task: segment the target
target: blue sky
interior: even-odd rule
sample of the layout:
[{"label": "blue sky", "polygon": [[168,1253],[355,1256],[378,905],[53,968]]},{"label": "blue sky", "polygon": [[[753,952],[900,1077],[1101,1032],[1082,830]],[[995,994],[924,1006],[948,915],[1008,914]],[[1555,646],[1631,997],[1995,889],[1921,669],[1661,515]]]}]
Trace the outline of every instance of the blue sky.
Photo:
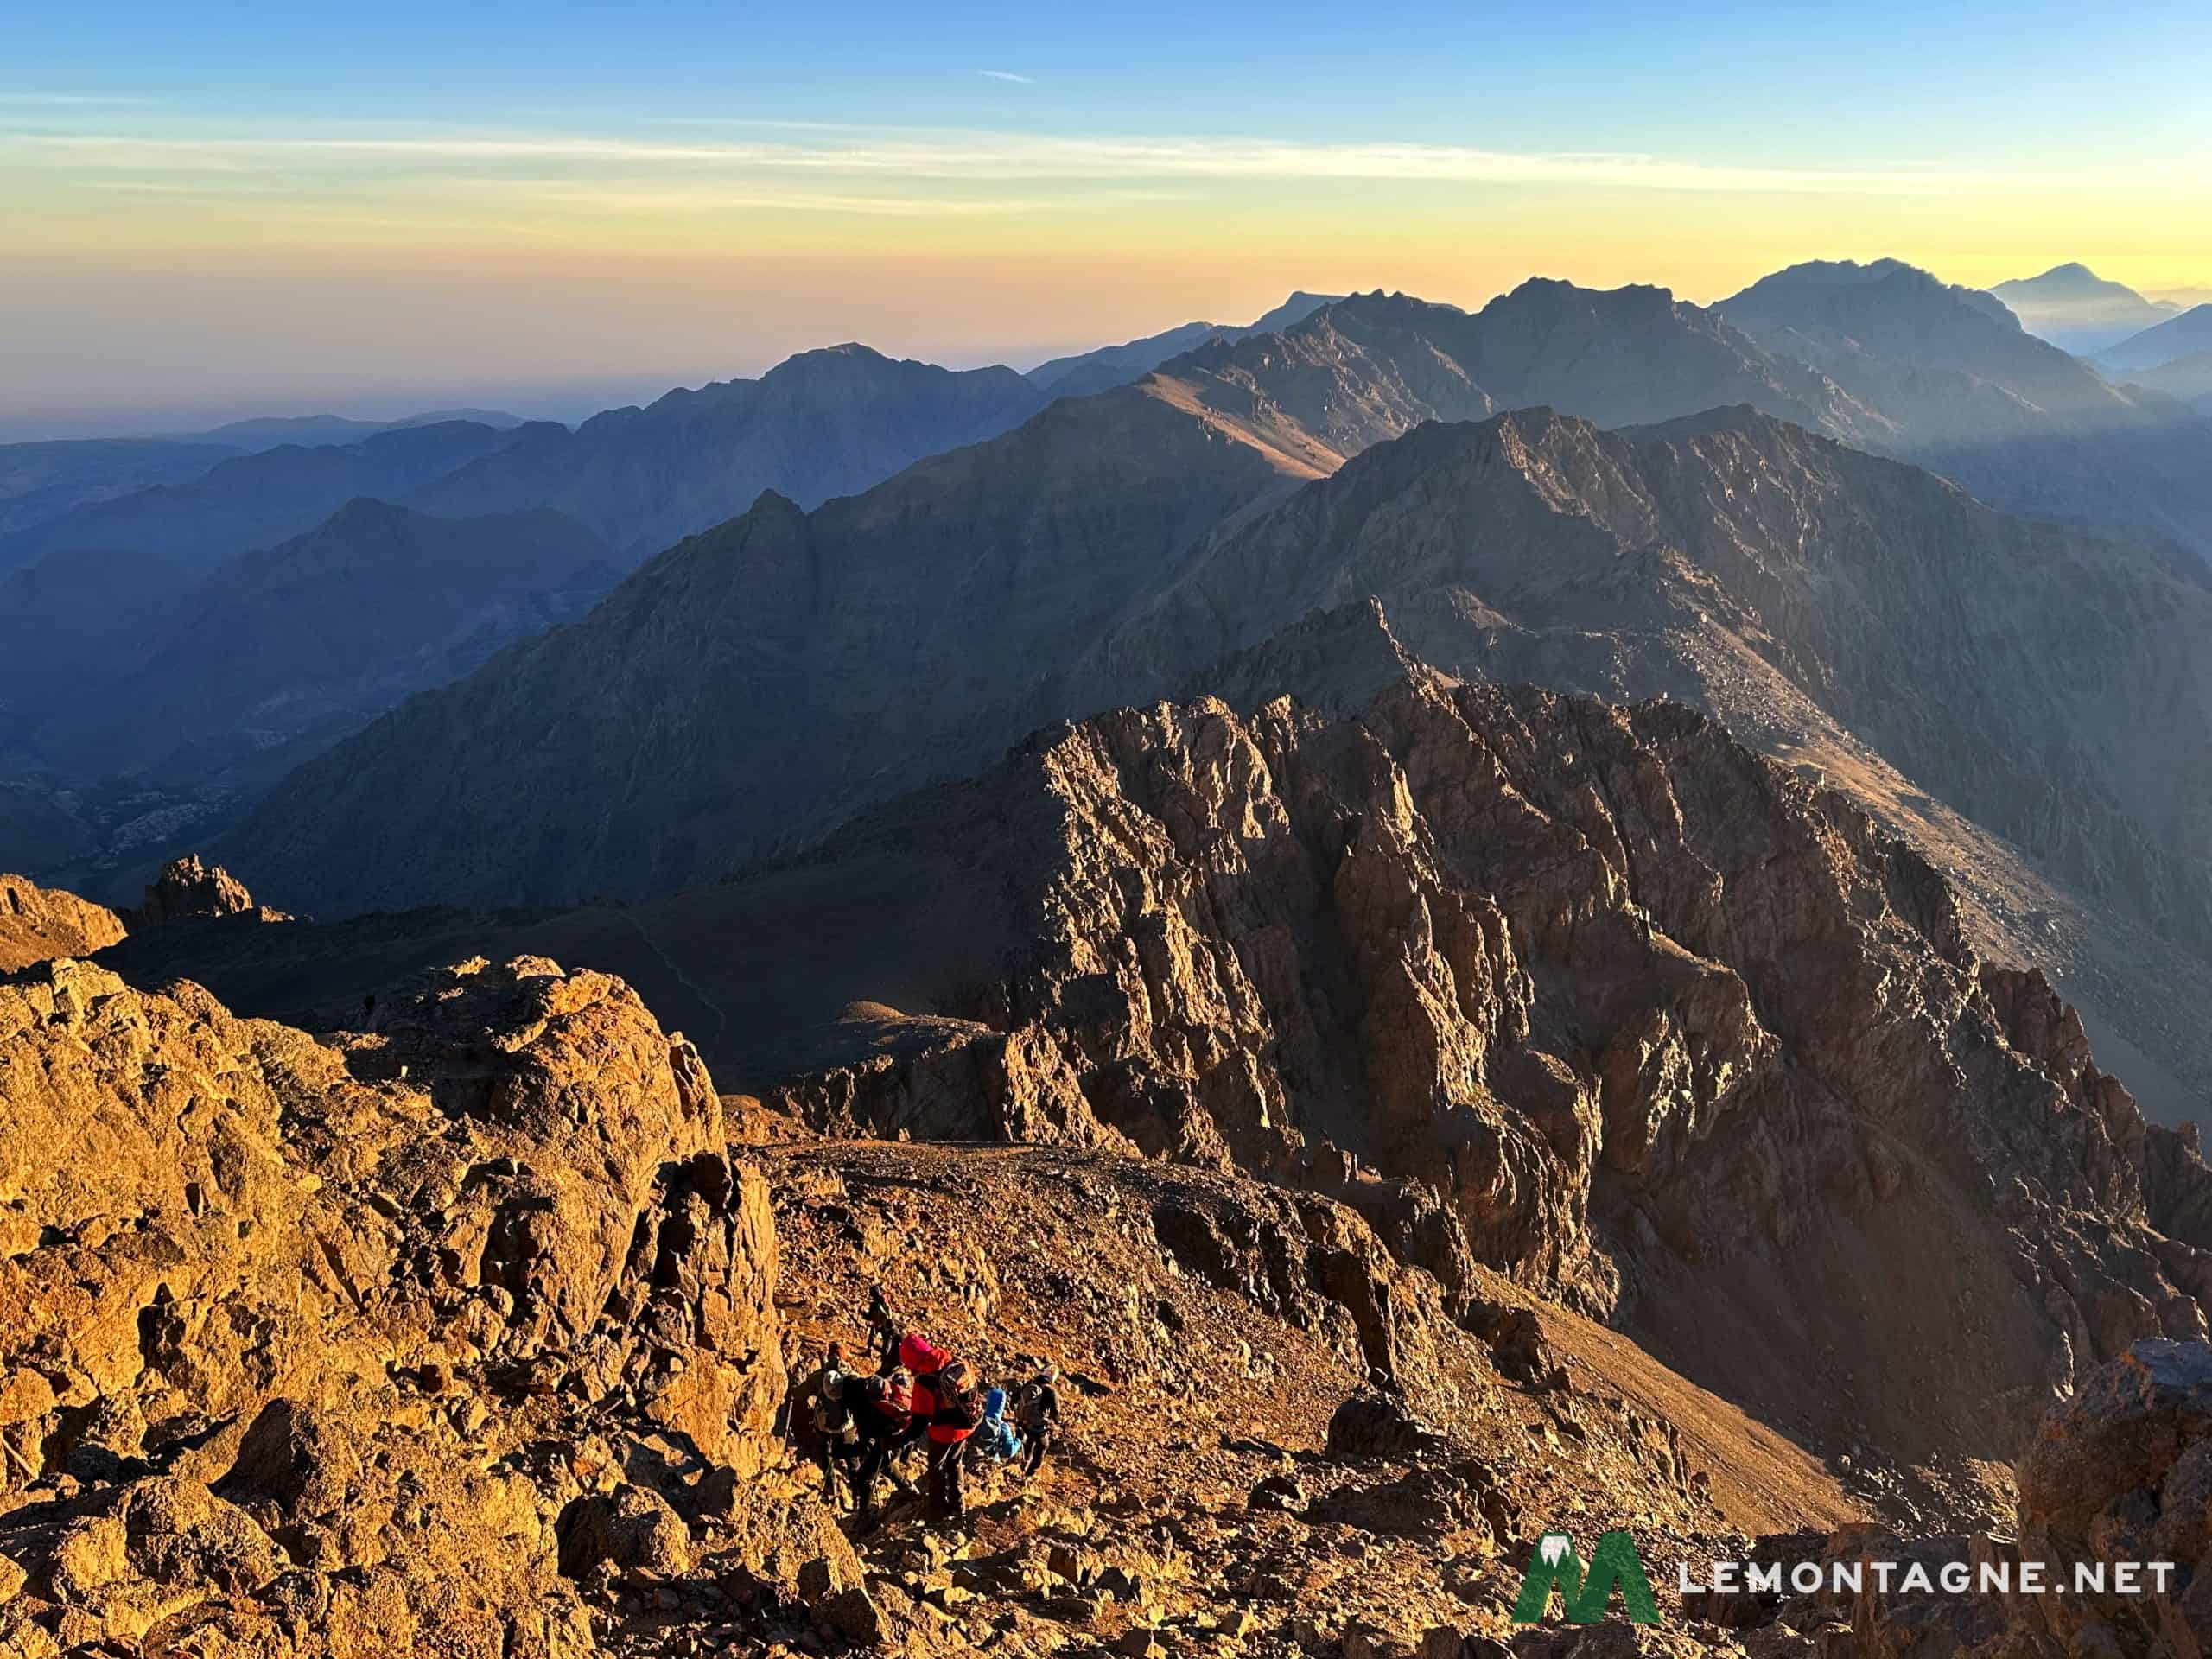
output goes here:
[{"label": "blue sky", "polygon": [[2176,144],[2212,139],[2205,88],[2212,58],[2202,5],[1471,5],[766,6],[691,3],[435,4],[398,0],[372,7],[119,3],[35,7],[10,27],[18,91],[159,99],[196,112],[384,113],[395,118],[596,113],[626,119],[727,115],[900,124],[1008,123],[1046,131],[1300,132],[1313,138],[1463,140],[1471,122],[1538,148],[1709,149],[1755,143],[1795,160],[1948,154],[2039,153],[2056,146],[2131,149],[2153,135]]},{"label": "blue sky", "polygon": [[1745,6],[888,6],[385,4],[372,8],[124,3],[19,12],[0,71],[0,199],[16,256],[0,268],[0,329],[29,342],[10,389],[15,419],[131,397],[333,396],[751,371],[802,345],[852,336],[949,361],[1020,358],[1205,316],[1255,314],[1290,287],[1400,286],[1470,304],[1535,270],[1598,283],[1649,279],[1709,300],[1794,257],[1897,255],[1981,284],[2075,257],[2151,289],[2212,286],[2212,60],[2202,4]]}]

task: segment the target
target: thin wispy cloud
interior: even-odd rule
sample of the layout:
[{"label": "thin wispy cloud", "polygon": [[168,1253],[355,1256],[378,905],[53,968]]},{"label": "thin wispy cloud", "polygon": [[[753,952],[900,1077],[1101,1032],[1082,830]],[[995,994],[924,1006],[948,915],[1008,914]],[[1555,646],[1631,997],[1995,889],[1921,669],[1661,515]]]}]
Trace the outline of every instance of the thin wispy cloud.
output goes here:
[{"label": "thin wispy cloud", "polygon": [[31,106],[52,108],[143,106],[150,101],[142,98],[117,95],[48,92],[13,91],[0,89],[0,106]]},{"label": "thin wispy cloud", "polygon": [[1677,160],[1639,154],[1521,152],[1388,143],[1320,144],[1282,141],[1084,139],[982,132],[950,132],[928,137],[860,135],[837,141],[686,143],[559,135],[426,137],[272,135],[239,137],[43,132],[13,134],[0,143],[44,153],[50,161],[90,168],[232,169],[314,162],[449,165],[596,164],[612,168],[682,168],[838,173],[942,180],[1114,180],[1136,178],[1286,179],[1605,185],[1683,190],[1880,191],[1919,194],[1974,187],[1988,175],[1936,169],[1783,168]]},{"label": "thin wispy cloud", "polygon": [[976,71],[977,74],[984,78],[998,81],[1026,86],[1036,84],[1033,76],[996,69],[984,68]]},{"label": "thin wispy cloud", "polygon": [[387,129],[261,131],[254,133],[0,130],[0,148],[56,170],[235,173],[269,169],[363,168],[429,177],[495,168],[514,175],[641,179],[683,171],[734,179],[814,176],[868,181],[877,193],[899,182],[933,186],[1015,182],[1083,184],[1204,181],[1287,181],[1522,185],[1666,191],[1942,196],[2034,181],[2048,187],[2053,175],[1918,164],[1819,168],[1700,160],[1631,152],[1527,151],[1392,142],[1313,143],[1277,139],[1076,137],[976,130],[829,129],[793,123],[778,137],[690,142],[554,132],[394,132]]}]

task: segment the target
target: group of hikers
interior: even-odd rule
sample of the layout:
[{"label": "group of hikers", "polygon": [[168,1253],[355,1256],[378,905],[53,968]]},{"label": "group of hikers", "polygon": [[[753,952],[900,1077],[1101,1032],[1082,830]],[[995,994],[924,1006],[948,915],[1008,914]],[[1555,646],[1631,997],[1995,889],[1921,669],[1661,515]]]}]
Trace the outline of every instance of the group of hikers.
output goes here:
[{"label": "group of hikers", "polygon": [[925,1445],[929,1500],[933,1510],[954,1518],[965,1514],[963,1469],[969,1461],[1019,1465],[1026,1478],[1040,1470],[1059,1424],[1058,1372],[1049,1365],[1013,1388],[986,1387],[976,1368],[918,1333],[906,1329],[878,1289],[872,1294],[866,1318],[872,1372],[849,1369],[842,1344],[832,1344],[823,1366],[793,1406],[792,1434],[815,1453],[831,1503],[838,1502],[841,1483],[849,1486],[860,1525],[874,1524],[878,1484],[886,1478],[905,1496],[918,1494],[898,1465],[909,1446]]}]

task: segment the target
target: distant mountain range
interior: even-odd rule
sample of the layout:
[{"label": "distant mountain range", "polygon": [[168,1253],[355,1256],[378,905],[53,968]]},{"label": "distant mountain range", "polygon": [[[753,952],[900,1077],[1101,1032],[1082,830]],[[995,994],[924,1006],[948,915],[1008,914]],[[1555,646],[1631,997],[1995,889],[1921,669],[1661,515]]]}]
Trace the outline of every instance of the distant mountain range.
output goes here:
[{"label": "distant mountain range", "polygon": [[188,481],[153,486],[85,505],[0,539],[0,573],[58,552],[120,550],[156,556],[194,571],[207,571],[241,551],[270,545],[304,533],[357,496],[401,499],[433,480],[532,434],[534,427],[505,429],[463,421],[386,430],[353,442],[309,448],[288,444],[228,459]]},{"label": "distant mountain range", "polygon": [[[12,536],[79,509],[147,488],[183,484],[205,474],[213,466],[244,453],[240,445],[165,440],[99,439],[0,444],[0,547]],[[0,551],[0,568],[4,568],[7,555]]]},{"label": "distant mountain range", "polygon": [[0,625],[16,660],[71,684],[62,698],[23,687],[12,701],[32,710],[31,745],[52,770],[85,779],[118,772],[188,785],[211,776],[270,781],[291,764],[417,690],[459,678],[507,644],[582,616],[618,579],[603,543],[572,520],[548,509],[462,519],[440,519],[360,498],[301,537],[240,555],[197,579],[105,563],[104,588],[135,596],[138,614],[99,643],[97,675],[64,675],[50,645],[83,609],[38,582],[49,567],[73,562],[51,558],[8,585],[34,590]]},{"label": "distant mountain range", "polygon": [[958,372],[849,345],[797,354],[756,380],[734,380],[671,392],[649,406],[606,411],[574,429],[539,423],[521,429],[514,443],[448,472],[404,498],[411,506],[446,517],[552,506],[591,529],[630,566],[685,537],[734,517],[771,488],[807,505],[868,487],[925,455],[998,435],[1035,413],[1047,399],[1025,378],[1001,366]]},{"label": "distant mountain range", "polygon": [[[2115,966],[2105,1006],[2152,1005],[2207,927],[2196,812],[2205,547],[2212,543],[2212,426],[2171,395],[2113,380],[2024,330],[1997,300],[1889,261],[1794,268],[1708,308],[1643,287],[1604,293],[1535,280],[1472,313],[1395,294],[1294,297],[1281,327],[1216,331],[1147,371],[1157,339],[1062,371],[1135,378],[1081,396],[1000,369],[957,373],[848,346],[567,429],[459,424],[226,459],[203,477],[90,504],[19,578],[22,663],[73,651],[87,672],[19,671],[0,729],[1,840],[68,849],[69,868],[117,872],[229,824],[219,851],[283,907],[335,915],[425,903],[500,905],[676,893],[759,859],[798,855],[899,793],[970,774],[1040,723],[1195,687],[1257,699],[1277,687],[1343,708],[1399,674],[1534,678],[1617,696],[1664,691],[1713,709],[1761,746],[1835,773],[1986,894],[1989,913],[2032,944],[2051,915]],[[397,481],[330,499],[378,467]]]},{"label": "distant mountain range", "polygon": [[[327,442],[331,417],[245,423],[232,437],[286,438],[251,454],[194,454],[196,467],[169,446],[151,443],[104,461],[75,445],[15,447],[64,454],[27,457],[19,471],[109,468],[60,511],[16,512],[21,527],[8,534],[10,502],[0,497],[0,573],[61,550],[126,549],[204,569],[232,555],[302,534],[355,497],[374,496],[441,517],[471,517],[551,506],[594,531],[625,569],[677,539],[743,512],[764,489],[775,488],[810,505],[874,484],[925,454],[999,434],[1041,409],[1047,397],[1008,368],[953,372],[849,346],[797,355],[761,378],[672,391],[648,407],[605,411],[573,431],[557,423],[422,419]],[[123,488],[114,472],[127,462],[145,471],[147,487]],[[0,447],[0,481],[7,479],[11,450]]]},{"label": "distant mountain range", "polygon": [[[1327,305],[1283,334],[1206,345],[1131,387],[1058,404],[1016,431],[810,513],[780,498],[653,561],[583,623],[512,652],[467,682],[398,709],[276,789],[226,852],[282,904],[340,912],[430,901],[497,905],[666,892],[810,841],[890,793],[969,771],[1039,721],[1174,690],[1208,664],[1289,625],[1301,610],[1380,592],[1417,653],[1452,672],[1538,672],[1583,635],[1724,627],[1738,641],[1707,664],[1574,668],[1593,690],[1671,690],[1718,704],[1700,676],[1742,677],[1766,659],[1830,718],[1995,827],[2195,929],[2209,915],[2163,790],[2085,771],[2095,744],[2064,747],[2030,776],[2071,778],[2063,817],[2003,794],[2018,773],[1982,774],[2005,722],[2057,718],[2030,664],[2088,700],[2092,681],[2194,709],[2201,694],[2156,678],[2146,640],[2199,615],[2208,595],[2166,556],[2014,524],[1927,475],[1802,436],[1802,429],[1893,448],[1957,435],[1936,417],[1944,397],[2001,402],[2012,385],[2016,423],[2058,454],[2080,437],[2069,397],[2119,423],[2134,408],[2067,355],[2024,334],[1997,302],[1887,265],[1791,271],[1708,312],[1645,288],[1599,293],[1535,281],[1475,314],[1375,294]],[[1992,664],[1993,642],[1897,632],[1914,656],[1849,665],[1844,650],[1869,607],[1923,606],[1950,626],[1969,590],[1926,591],[1905,556],[1966,560],[1977,537],[1999,545],[1979,559],[1997,593],[2037,592],[2028,571],[2052,567],[2116,615],[2102,587],[2127,572],[2126,652],[2061,675],[2079,652],[2064,636],[2020,645],[1996,682],[1907,715],[1896,676]],[[1504,425],[1447,463],[1422,423],[1478,420],[1539,403],[1582,419]],[[1255,556],[1304,526],[1343,568],[1323,580]],[[1627,607],[1601,627],[1514,595],[1587,590]],[[1595,429],[1678,421],[1718,404],[1750,406],[1700,429],[1666,425],[1630,452]],[[2043,627],[2075,628],[2085,601],[2044,593],[2030,607]],[[438,834],[467,859],[433,864],[405,853]],[[1481,560],[1520,546],[1511,581],[1480,575]],[[1367,545],[1408,575],[1399,588],[1354,556]],[[2114,712],[2100,737],[2133,741],[2140,730]],[[1513,487],[1459,490],[1454,480],[1495,476]],[[1836,634],[1792,642],[1815,613]],[[1805,571],[1795,592],[1773,586],[1783,565]],[[1840,572],[1868,589],[1847,603]],[[1960,748],[1915,747],[1938,731]]]},{"label": "distant mountain range", "polygon": [[2202,351],[2129,376],[2133,382],[2188,404],[2202,414],[2212,416],[2212,351]]},{"label": "distant mountain range", "polygon": [[239,420],[184,437],[179,441],[223,444],[243,449],[258,449],[284,444],[317,446],[358,442],[384,432],[464,421],[502,429],[524,424],[524,418],[502,410],[473,408],[459,408],[427,411],[391,420],[362,419],[325,414],[300,416],[265,416]]},{"label": "distant mountain range", "polygon": [[2175,314],[2178,307],[2147,297],[2120,283],[2100,278],[2084,264],[2071,263],[2057,266],[2036,276],[1999,283],[1989,291],[2012,310],[2026,330],[2075,355],[2092,355],[2118,343]]},{"label": "distant mountain range", "polygon": [[385,422],[325,416],[259,417],[236,422],[203,432],[144,438],[69,440],[0,444],[0,539],[90,505],[156,486],[184,484],[202,475],[221,461],[289,444],[315,447],[355,443],[385,432],[462,421],[500,429],[522,424],[520,417],[493,410],[454,410],[428,412]]}]

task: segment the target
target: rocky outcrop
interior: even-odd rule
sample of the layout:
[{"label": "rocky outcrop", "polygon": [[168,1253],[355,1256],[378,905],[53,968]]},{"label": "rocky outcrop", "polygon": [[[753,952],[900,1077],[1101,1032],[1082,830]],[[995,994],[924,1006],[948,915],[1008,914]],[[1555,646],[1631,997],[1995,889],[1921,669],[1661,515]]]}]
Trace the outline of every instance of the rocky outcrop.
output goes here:
[{"label": "rocky outcrop", "polygon": [[0,1645],[17,1652],[200,1634],[194,1651],[366,1656],[423,1649],[472,1654],[594,1652],[592,1622],[565,1573],[634,1567],[620,1525],[583,1528],[578,1503],[633,1516],[644,1482],[702,1529],[730,1513],[769,1455],[768,1427],[785,1382],[777,1328],[773,1224],[761,1179],[725,1156],[720,1103],[689,1045],[664,1034],[621,982],[524,958],[499,968],[470,962],[385,996],[372,1032],[331,1040],[232,1015],[192,984],[144,994],[93,966],[64,961],[0,985],[0,1550],[16,1581],[0,1592]]},{"label": "rocky outcrop", "polygon": [[125,938],[124,919],[111,910],[62,891],[43,888],[19,876],[0,874],[0,973],[10,973],[52,958],[86,957]]},{"label": "rocky outcrop", "polygon": [[144,929],[181,921],[212,920],[244,916],[270,922],[289,919],[283,913],[257,906],[247,888],[221,867],[207,864],[197,853],[175,858],[165,866],[155,881],[146,887],[141,903],[127,913],[132,927]]},{"label": "rocky outcrop", "polygon": [[[2188,1146],[2145,1127],[2124,1089],[2094,1067],[2078,1023],[2039,977],[1985,966],[1966,944],[1954,896],[1935,871],[1839,797],[1793,779],[1680,706],[1618,708],[1530,690],[1405,683],[1348,721],[1274,704],[1248,720],[1214,701],[1130,711],[1045,734],[961,798],[935,795],[854,831],[855,857],[899,843],[926,861],[929,837],[987,817],[1001,828],[969,880],[974,951],[1000,971],[939,982],[935,1007],[989,1029],[771,1093],[834,1130],[1133,1145],[1153,1156],[1267,1173],[1341,1198],[1477,1320],[1476,1264],[1622,1322],[1684,1371],[1773,1420],[1839,1444],[1873,1434],[1898,1456],[2010,1456],[2048,1401],[2139,1338],[2204,1331],[2204,1171]],[[873,918],[888,938],[906,925],[894,909]],[[809,874],[835,873],[835,841]]]},{"label": "rocky outcrop", "polygon": [[2141,1342],[2094,1375],[2073,1399],[2050,1414],[2019,1466],[2019,1559],[2044,1562],[2047,1582],[2075,1584],[2077,1563],[2171,1562],[2173,1571],[2162,1588],[2141,1568],[2129,1595],[2108,1578],[2105,1594],[2014,1599],[2008,1611],[2065,1650],[2194,1653],[2212,1650],[2212,1345],[2154,1340]]}]

